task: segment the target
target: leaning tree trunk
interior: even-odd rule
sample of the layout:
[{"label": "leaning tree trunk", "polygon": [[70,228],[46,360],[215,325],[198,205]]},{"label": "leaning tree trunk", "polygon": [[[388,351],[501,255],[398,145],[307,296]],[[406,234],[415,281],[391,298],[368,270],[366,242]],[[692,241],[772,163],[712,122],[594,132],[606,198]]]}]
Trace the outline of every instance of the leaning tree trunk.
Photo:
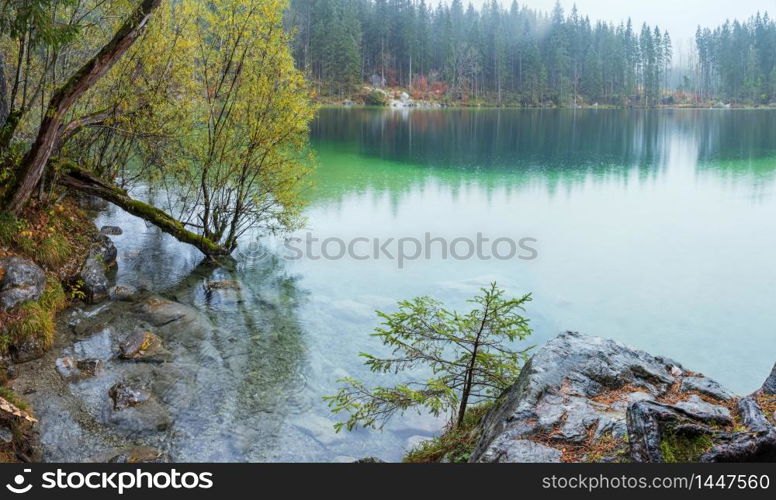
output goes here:
[{"label": "leaning tree trunk", "polygon": [[7,117],[10,111],[10,106],[6,95],[7,93],[7,89],[5,73],[6,73],[5,66],[5,61],[3,55],[4,54],[0,54],[0,124],[4,124]]},{"label": "leaning tree trunk", "polygon": [[41,123],[36,140],[21,162],[19,179],[7,208],[11,213],[18,213],[25,206],[41,178],[47,163],[59,139],[64,116],[80,96],[99,80],[140,36],[152,13],[159,5],[162,0],[143,0],[106,45],[71,77],[66,84],[53,94],[44,117]]},{"label": "leaning tree trunk", "polygon": [[63,165],[63,171],[58,182],[63,186],[77,190],[83,193],[95,196],[115,204],[128,212],[153,224],[182,242],[193,245],[209,257],[226,256],[231,253],[228,249],[203,236],[186,229],[182,223],[163,211],[151,205],[132,198],[122,189],[96,176],[90,172],[73,164]]}]

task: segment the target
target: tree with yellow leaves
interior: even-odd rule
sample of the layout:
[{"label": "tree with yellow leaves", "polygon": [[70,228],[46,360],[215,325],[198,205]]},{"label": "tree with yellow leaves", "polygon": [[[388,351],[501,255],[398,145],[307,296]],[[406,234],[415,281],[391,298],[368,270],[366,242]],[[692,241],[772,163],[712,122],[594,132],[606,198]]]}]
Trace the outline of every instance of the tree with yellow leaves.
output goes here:
[{"label": "tree with yellow leaves", "polygon": [[[36,138],[14,170],[14,188],[6,197],[6,208],[17,213],[46,178],[66,187],[102,197],[151,222],[181,240],[195,245],[209,256],[231,253],[243,233],[257,226],[271,230],[291,228],[299,221],[302,188],[310,163],[306,149],[307,127],[314,113],[302,75],[295,70],[282,24],[285,0],[229,0],[173,2],[143,0],[116,29],[111,39],[58,87],[43,91],[49,99],[48,109],[40,118]],[[153,187],[162,184],[170,195],[165,210],[132,198],[133,186]],[[83,4],[52,0],[60,8],[59,15],[72,19]],[[103,8],[98,2],[90,6],[96,12]]]}]

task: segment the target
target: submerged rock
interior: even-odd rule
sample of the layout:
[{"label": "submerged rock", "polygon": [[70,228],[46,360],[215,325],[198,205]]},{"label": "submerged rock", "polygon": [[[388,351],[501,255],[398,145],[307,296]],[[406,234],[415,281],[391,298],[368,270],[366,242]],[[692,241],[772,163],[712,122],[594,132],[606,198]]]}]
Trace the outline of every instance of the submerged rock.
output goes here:
[{"label": "submerged rock", "polygon": [[147,391],[129,387],[120,382],[111,387],[108,394],[112,401],[113,410],[120,410],[139,405],[148,401],[151,396]]},{"label": "submerged rock", "polygon": [[57,359],[55,363],[57,370],[64,380],[71,381],[76,381],[80,379],[94,376],[99,372],[102,367],[102,361],[97,359],[85,359],[77,360],[70,356],[64,356]]},{"label": "submerged rock", "polygon": [[112,300],[126,300],[130,299],[139,292],[137,289],[131,286],[125,285],[117,285],[110,289],[109,295]]},{"label": "submerged rock", "polygon": [[212,281],[208,281],[205,285],[206,289],[211,290],[239,290],[240,288],[239,282],[236,280],[214,280]]},{"label": "submerged rock", "polygon": [[124,341],[120,343],[120,358],[130,360],[152,362],[162,362],[169,359],[169,353],[164,349],[162,341],[157,335],[149,331],[136,330],[128,336]]},{"label": "submerged rock", "polygon": [[46,280],[43,270],[32,261],[19,257],[7,257],[0,260],[0,311],[6,311],[26,302],[38,300],[45,288]]},{"label": "submerged rock", "polygon": [[98,359],[81,359],[76,361],[76,367],[80,372],[82,376],[90,377],[97,375],[103,366],[103,362]]},{"label": "submerged rock", "polygon": [[[684,369],[676,362],[627,347],[619,342],[567,332],[549,342],[536,353],[523,369],[518,380],[481,423],[481,435],[470,460],[479,462],[582,461],[610,462],[630,460],[644,462],[686,461],[756,461],[776,456],[776,432],[753,398],[741,398],[735,416],[731,411],[732,394],[714,381]],[[739,418],[747,425],[744,432],[736,428],[733,418]]]},{"label": "submerged rock", "polygon": [[80,372],[76,365],[76,361],[70,356],[66,356],[56,359],[55,364],[57,370],[64,380],[74,380],[80,377]]},{"label": "submerged rock", "polygon": [[137,310],[141,317],[156,327],[161,327],[180,320],[194,320],[197,316],[197,311],[188,306],[159,297],[149,297],[138,305]]},{"label": "submerged rock", "polygon": [[109,418],[110,423],[114,425],[120,430],[130,434],[145,433],[151,433],[166,430],[173,424],[168,411],[164,406],[154,399],[149,399],[140,404],[119,410],[112,411]]},{"label": "submerged rock", "polygon": [[42,357],[48,350],[49,346],[36,336],[29,336],[15,343],[8,348],[12,358],[15,363],[25,363]]},{"label": "submerged rock", "polygon": [[107,235],[115,235],[113,236],[122,235],[123,231],[120,227],[116,226],[106,225],[101,227],[100,232]]},{"label": "submerged rock", "polygon": [[124,450],[104,461],[110,463],[124,463],[128,464],[149,463],[166,463],[170,460],[163,452],[155,448],[144,446]]},{"label": "submerged rock", "polygon": [[172,423],[168,410],[153,397],[151,393],[143,389],[129,386],[119,382],[110,388],[109,395],[112,403],[109,421],[125,432],[132,433],[161,431],[167,429]]}]

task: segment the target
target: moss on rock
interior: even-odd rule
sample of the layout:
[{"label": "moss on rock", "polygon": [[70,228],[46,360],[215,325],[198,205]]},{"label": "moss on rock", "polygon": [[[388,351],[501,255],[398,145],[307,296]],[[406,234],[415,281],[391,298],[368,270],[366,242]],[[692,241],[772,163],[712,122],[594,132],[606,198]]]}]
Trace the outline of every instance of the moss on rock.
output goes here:
[{"label": "moss on rock", "polygon": [[667,429],[660,444],[660,448],[663,454],[664,462],[669,463],[691,463],[698,462],[701,456],[713,447],[713,442],[710,436],[702,433],[694,434]]}]

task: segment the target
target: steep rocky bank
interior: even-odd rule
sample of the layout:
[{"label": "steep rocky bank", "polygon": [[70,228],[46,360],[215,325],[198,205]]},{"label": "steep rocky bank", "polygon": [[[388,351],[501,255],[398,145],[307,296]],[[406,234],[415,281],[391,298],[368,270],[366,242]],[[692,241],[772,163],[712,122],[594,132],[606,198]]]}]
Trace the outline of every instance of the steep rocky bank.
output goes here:
[{"label": "steep rocky bank", "polygon": [[615,341],[566,332],[544,345],[524,368],[518,380],[482,421],[480,438],[469,461],[476,462],[713,462],[776,461],[776,367],[761,389],[752,395],[737,397],[713,380],[685,368],[676,361],[635,350]]},{"label": "steep rocky bank", "polygon": [[97,231],[91,219],[94,213],[91,207],[79,207],[76,200],[67,197],[47,206],[32,206],[19,218],[6,214],[0,216],[0,461],[33,461],[41,458],[40,447],[37,442],[37,420],[26,399],[15,390],[14,381],[24,364],[45,356],[56,340],[56,317],[71,302],[95,303],[107,299],[108,275],[116,260],[116,249],[109,237]]}]

